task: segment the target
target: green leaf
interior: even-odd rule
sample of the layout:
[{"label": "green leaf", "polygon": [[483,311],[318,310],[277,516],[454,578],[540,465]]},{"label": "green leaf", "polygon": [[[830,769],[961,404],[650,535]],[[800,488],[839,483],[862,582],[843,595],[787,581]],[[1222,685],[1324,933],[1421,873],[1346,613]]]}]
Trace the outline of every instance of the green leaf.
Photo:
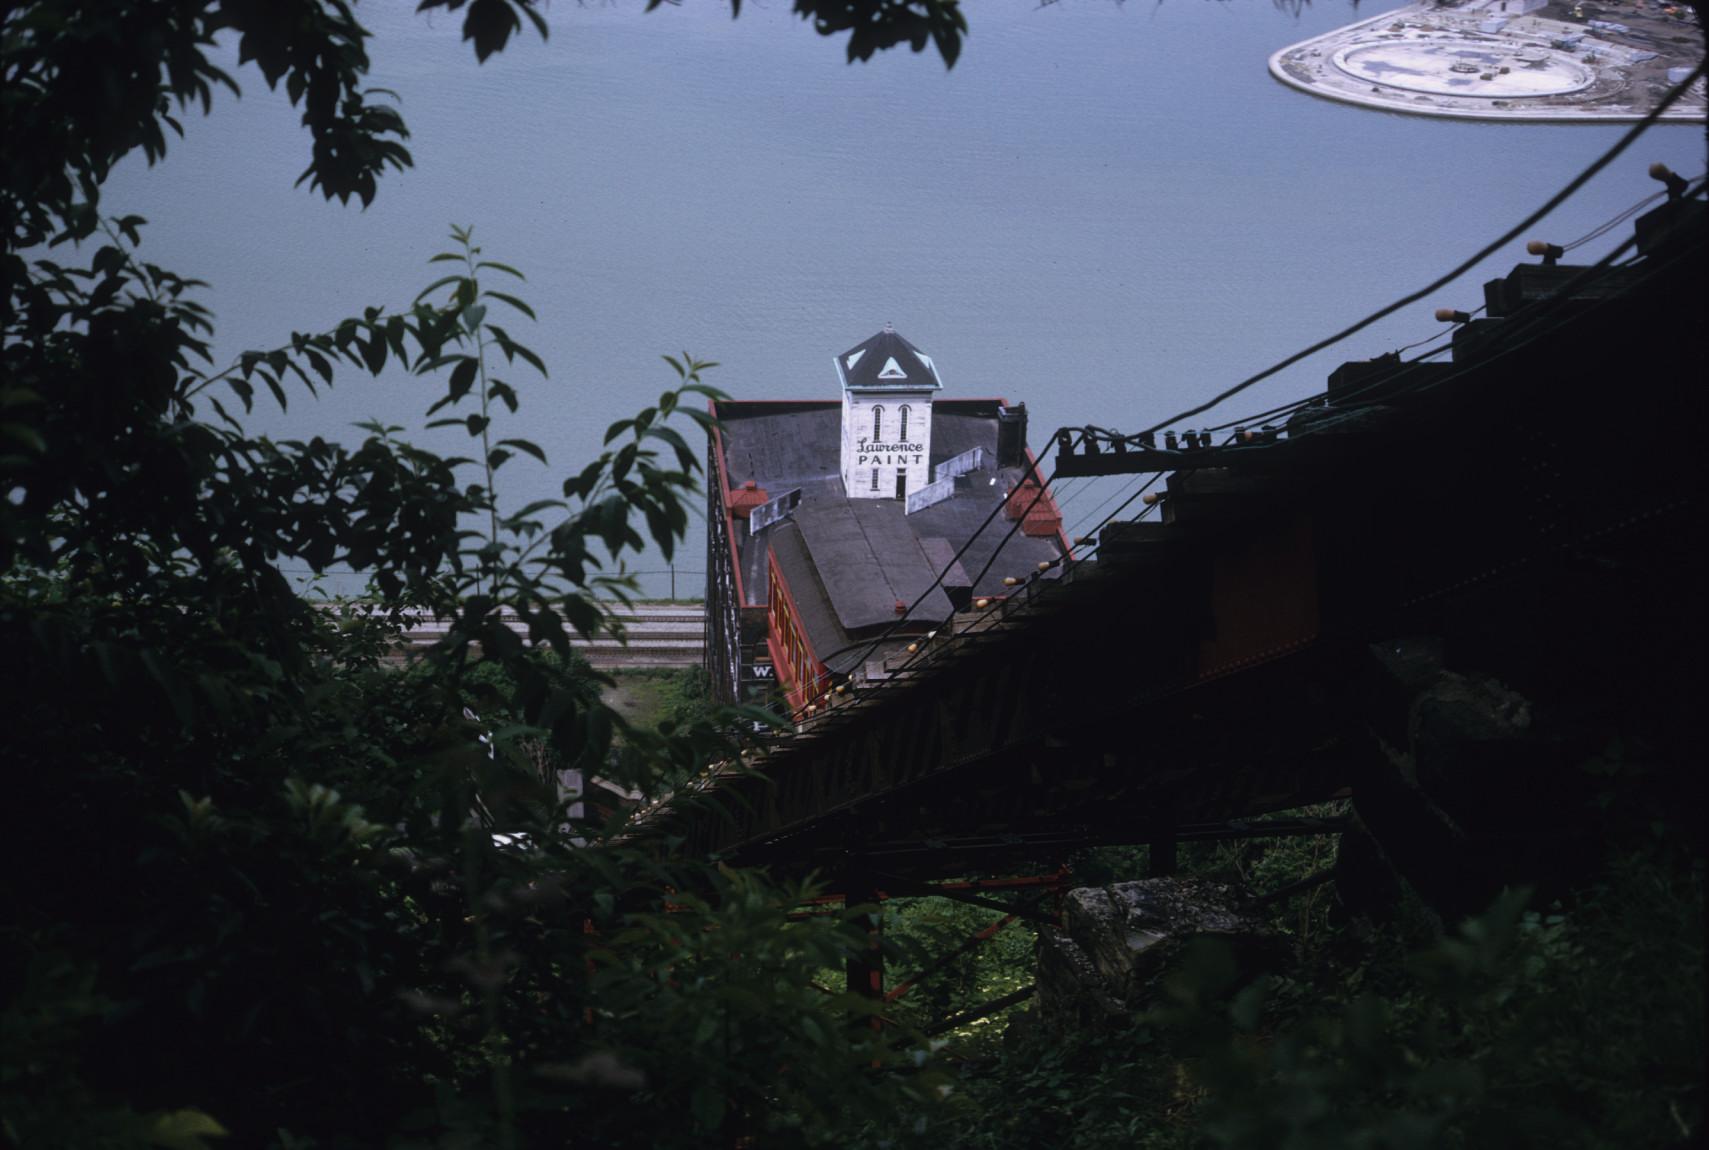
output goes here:
[{"label": "green leaf", "polygon": [[288,407],[286,394],[278,381],[272,374],[263,371],[259,373],[277,401],[281,411],[285,411]]},{"label": "green leaf", "polygon": [[495,341],[509,358],[521,357],[533,366],[544,376],[550,375],[543,361],[534,352],[512,338],[503,328],[496,324],[489,324],[486,329],[492,333]]},{"label": "green leaf", "polygon": [[479,365],[477,360],[472,356],[465,356],[460,358],[453,370],[448,384],[448,396],[454,402],[464,397],[471,389],[475,381]]},{"label": "green leaf", "polygon": [[387,345],[382,335],[376,333],[369,341],[358,341],[363,362],[371,374],[378,375],[383,368],[387,354]]},{"label": "green leaf", "polygon": [[488,393],[490,398],[497,399],[504,403],[510,412],[515,413],[518,409],[518,399],[515,390],[502,380],[495,378],[490,378],[488,382]]},{"label": "green leaf", "polygon": [[551,499],[533,501],[513,514],[511,519],[523,519],[547,509],[563,509],[567,505],[561,500]]},{"label": "green leaf", "polygon": [[464,20],[463,39],[474,43],[477,60],[483,62],[492,54],[502,50],[513,32],[520,30],[520,20],[504,0],[472,0]]},{"label": "green leaf", "polygon": [[703,1129],[710,1131],[719,1129],[723,1122],[725,1107],[725,1100],[721,1092],[711,1085],[703,1083],[695,1087],[690,1100],[690,1110],[698,1126]]},{"label": "green leaf", "polygon": [[485,297],[499,300],[518,310],[530,318],[537,320],[537,316],[531,307],[523,301],[509,294],[492,290],[488,290],[483,293]]},{"label": "green leaf", "polygon": [[47,443],[40,433],[33,427],[17,422],[0,423],[0,436],[22,445],[32,453],[38,455],[45,455],[47,451]]},{"label": "green leaf", "polygon": [[449,275],[436,280],[420,291],[413,302],[418,302],[436,290],[447,285],[460,283],[464,277],[456,275]]},{"label": "green leaf", "polygon": [[229,1132],[212,1117],[200,1111],[187,1108],[157,1115],[148,1128],[147,1137],[150,1144],[173,1150],[209,1150],[203,1138],[228,1136]]},{"label": "green leaf", "polygon": [[548,459],[542,449],[530,441],[518,438],[499,439],[499,445],[513,447],[533,456],[543,463],[547,463]]}]

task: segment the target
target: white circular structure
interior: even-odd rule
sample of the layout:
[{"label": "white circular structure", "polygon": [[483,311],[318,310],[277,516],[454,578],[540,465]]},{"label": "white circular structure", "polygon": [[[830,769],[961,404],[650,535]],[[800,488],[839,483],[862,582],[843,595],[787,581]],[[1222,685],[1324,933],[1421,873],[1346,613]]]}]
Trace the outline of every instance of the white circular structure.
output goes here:
[{"label": "white circular structure", "polygon": [[1587,67],[1556,52],[1533,48],[1517,51],[1513,46],[1493,42],[1487,46],[1462,40],[1405,40],[1354,44],[1333,53],[1334,67],[1356,80],[1391,88],[1432,95],[1500,99],[1531,98],[1566,94],[1582,90],[1595,82],[1595,74]]}]

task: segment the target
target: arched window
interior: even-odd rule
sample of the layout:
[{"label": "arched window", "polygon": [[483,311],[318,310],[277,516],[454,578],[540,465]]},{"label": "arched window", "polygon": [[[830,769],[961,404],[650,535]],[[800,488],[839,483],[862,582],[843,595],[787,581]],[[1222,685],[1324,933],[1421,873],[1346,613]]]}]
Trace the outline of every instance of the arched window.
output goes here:
[{"label": "arched window", "polygon": [[899,441],[906,442],[908,435],[908,421],[910,409],[908,404],[900,405],[899,412],[899,416],[900,424],[898,436]]},{"label": "arched window", "polygon": [[875,405],[873,408],[873,422],[872,439],[875,443],[881,440],[881,421],[884,410],[883,405]]}]

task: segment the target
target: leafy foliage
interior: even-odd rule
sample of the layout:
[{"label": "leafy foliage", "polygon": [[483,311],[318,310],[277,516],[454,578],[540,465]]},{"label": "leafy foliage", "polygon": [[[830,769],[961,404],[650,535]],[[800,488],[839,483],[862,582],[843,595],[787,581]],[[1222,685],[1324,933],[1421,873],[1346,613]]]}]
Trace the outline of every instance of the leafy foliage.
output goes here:
[{"label": "leafy foliage", "polygon": [[[364,86],[366,33],[343,0],[35,0],[5,9],[0,60],[7,128],[0,186],[8,225],[0,364],[0,638],[6,645],[9,918],[0,930],[0,1128],[9,1144],[106,1147],[572,1145],[1032,1145],[1657,1144],[1702,1130],[1702,861],[1634,857],[1576,904],[1538,916],[1511,897],[1450,939],[1330,929],[1320,904],[1284,912],[1303,962],[1257,985],[1237,986],[1210,952],[1188,966],[1171,1007],[1098,1045],[975,1047],[954,1092],[911,1025],[1000,993],[1022,975],[1026,933],[1013,928],[971,965],[896,1005],[897,1032],[875,1033],[872,1004],[813,986],[866,948],[865,908],[795,920],[816,889],[621,845],[573,810],[565,779],[600,773],[641,791],[693,775],[732,750],[719,717],[686,703],[668,725],[642,729],[605,706],[569,639],[609,627],[600,604],[632,594],[625,557],[681,541],[698,462],[672,417],[698,422],[707,362],[667,356],[674,378],[655,404],[610,428],[602,452],[562,478],[561,497],[509,511],[497,497],[498,472],[524,454],[546,465],[544,448],[502,430],[543,363],[511,329],[534,316],[516,269],[486,257],[466,227],[434,261],[448,272],[400,308],[375,308],[216,366],[201,286],[141,258],[142,218],[102,216],[101,181],[125,154],[160,159],[184,109],[238,84],[210,61],[218,33],[302,111],[312,147],[301,181],[330,199],[371,201],[383,174],[410,164],[402,116]],[[474,456],[446,458],[410,444],[404,428],[369,424],[359,443],[274,442],[244,429],[257,397],[283,406],[391,365],[441,383],[425,417],[465,427]],[[955,61],[966,25],[955,0],[798,1],[820,33],[848,32],[851,60],[903,42]],[[463,34],[483,60],[541,17],[531,0],[424,0],[463,15]],[[889,934],[903,976],[986,913],[899,908]],[[1279,883],[1316,865],[1299,839],[1195,861]],[[368,573],[373,590],[359,603],[314,603],[281,573],[284,564]],[[425,660],[403,673],[388,663],[402,631],[423,611],[452,621]]]},{"label": "leafy foliage", "polygon": [[[1444,934],[1430,911],[1409,897],[1384,930],[1357,920],[1295,933],[1296,963],[1248,981],[1222,946],[1207,941],[1190,948],[1166,987],[1169,996],[1125,1030],[1090,1040],[1025,1035],[963,1068],[952,1145],[986,1148],[1029,1147],[1051,1137],[1076,1146],[1346,1147],[1532,1146],[1605,1147],[1685,1145],[1703,1129],[1704,866],[1696,854],[1666,845],[1617,855],[1603,878],[1558,905],[1531,910],[1527,891],[1508,891],[1484,913]],[[1213,871],[1237,853],[1277,859],[1310,853],[1295,840],[1198,852]],[[1300,910],[1277,907],[1272,926],[1284,931],[1298,924]]]},{"label": "leafy foliage", "polygon": [[928,42],[934,45],[947,66],[952,68],[960,53],[962,36],[967,32],[967,23],[957,0],[795,0],[794,10],[823,36],[849,32],[847,51],[849,61],[870,59],[876,52],[907,42],[915,53],[923,51]]},{"label": "leafy foliage", "polygon": [[[235,35],[240,57],[302,108],[312,151],[301,181],[330,198],[372,200],[381,174],[409,164],[403,118],[364,86],[366,33],[343,0],[38,1],[6,8],[3,40],[7,310],[0,348],[0,639],[7,643],[8,736],[0,755],[18,820],[0,967],[10,993],[3,1015],[5,1139],[19,1145],[198,1147],[228,1136],[241,1146],[695,1144],[754,1135],[775,1146],[837,1143],[839,1129],[891,1127],[897,1101],[931,1096],[914,1057],[876,1040],[865,1005],[810,989],[813,973],[866,945],[863,931],[840,916],[794,923],[786,912],[814,891],[602,841],[609,828],[575,817],[568,781],[597,773],[644,792],[732,753],[721,717],[695,710],[662,729],[637,729],[606,707],[569,642],[611,628],[601,604],[634,594],[624,561],[645,547],[669,553],[682,539],[699,461],[677,424],[704,424],[705,361],[667,356],[673,379],[654,404],[609,429],[603,451],[563,475],[560,497],[512,510],[498,498],[498,473],[523,455],[546,466],[545,449],[504,429],[522,403],[522,374],[547,372],[515,326],[535,318],[517,269],[486,256],[465,227],[433,262],[447,272],[400,308],[375,308],[216,366],[202,287],[142,258],[143,219],[102,216],[101,181],[128,152],[159,160],[182,110],[238,83],[212,62],[215,35]],[[439,384],[426,419],[465,427],[473,453],[447,458],[411,444],[405,428],[367,423],[358,442],[274,441],[245,429],[255,402],[296,403],[392,364]],[[538,14],[526,0],[448,0],[482,59]],[[284,565],[367,573],[371,592],[355,603],[315,603],[283,574]],[[445,636],[407,672],[390,665],[401,634],[422,612],[450,620]]]},{"label": "leafy foliage", "polygon": [[1219,1146],[1662,1146],[1702,1128],[1702,987],[1683,973],[1702,967],[1703,872],[1699,864],[1677,872],[1668,860],[1628,857],[1569,912],[1526,910],[1527,891],[1508,891],[1488,910],[1401,964],[1393,956],[1340,971],[1343,985],[1307,995],[1287,980],[1260,982],[1228,997],[1212,958],[1177,984],[1190,1041],[1205,1052],[1193,1071],[1207,1089],[1204,1131]]}]

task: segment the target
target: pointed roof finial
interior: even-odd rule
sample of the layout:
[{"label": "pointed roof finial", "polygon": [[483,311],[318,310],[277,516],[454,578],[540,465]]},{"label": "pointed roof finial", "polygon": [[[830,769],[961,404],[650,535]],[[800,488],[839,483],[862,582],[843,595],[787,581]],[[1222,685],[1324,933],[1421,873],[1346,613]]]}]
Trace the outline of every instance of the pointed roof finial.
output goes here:
[{"label": "pointed roof finial", "polygon": [[883,330],[887,333],[894,333],[894,329],[891,321],[887,321]]}]

